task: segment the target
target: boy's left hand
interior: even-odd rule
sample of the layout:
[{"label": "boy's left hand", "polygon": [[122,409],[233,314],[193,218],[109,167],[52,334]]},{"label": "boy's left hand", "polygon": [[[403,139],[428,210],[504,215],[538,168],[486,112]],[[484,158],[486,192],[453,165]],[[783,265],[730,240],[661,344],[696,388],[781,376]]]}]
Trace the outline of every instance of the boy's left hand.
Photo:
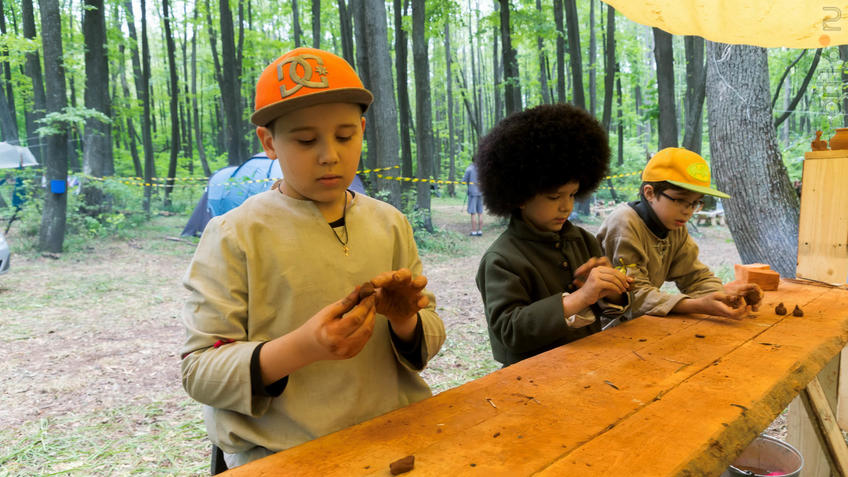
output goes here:
[{"label": "boy's left hand", "polygon": [[406,340],[411,339],[417,322],[417,312],[429,305],[429,299],[421,293],[427,284],[427,278],[422,275],[413,278],[410,269],[403,268],[395,271],[385,272],[370,280],[376,289],[376,311],[388,318],[391,323],[393,331],[402,339]]}]

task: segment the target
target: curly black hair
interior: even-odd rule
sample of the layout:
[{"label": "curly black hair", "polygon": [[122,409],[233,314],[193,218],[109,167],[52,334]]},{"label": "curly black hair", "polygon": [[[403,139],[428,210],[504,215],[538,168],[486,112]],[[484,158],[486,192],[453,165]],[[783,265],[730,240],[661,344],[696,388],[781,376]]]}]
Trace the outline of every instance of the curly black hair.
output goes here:
[{"label": "curly black hair", "polygon": [[568,104],[540,105],[508,116],[493,127],[488,134],[481,139],[478,150],[473,159],[478,171],[478,180],[486,207],[494,215],[507,216],[536,195],[554,190],[571,181],[579,181],[578,196],[584,197],[594,191],[608,171],[610,155],[607,135],[600,123],[584,109]]}]

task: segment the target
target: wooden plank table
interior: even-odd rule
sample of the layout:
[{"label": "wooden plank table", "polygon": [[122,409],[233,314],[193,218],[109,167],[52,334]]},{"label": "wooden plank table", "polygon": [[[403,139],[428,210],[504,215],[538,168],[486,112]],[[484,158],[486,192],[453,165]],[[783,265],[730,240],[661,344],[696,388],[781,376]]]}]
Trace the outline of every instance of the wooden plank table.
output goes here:
[{"label": "wooden plank table", "polygon": [[[232,476],[286,475],[321,476],[389,475],[389,463],[411,454],[415,456],[415,467],[409,476],[504,475],[582,476],[587,475],[669,476],[674,475],[719,475],[736,456],[785,409],[789,403],[848,342],[848,290],[782,281],[778,290],[766,293],[760,311],[738,322],[704,316],[643,317],[500,370],[426,400],[229,471]],[[804,317],[775,315],[774,308],[779,301],[791,312],[797,303],[804,310]]]}]

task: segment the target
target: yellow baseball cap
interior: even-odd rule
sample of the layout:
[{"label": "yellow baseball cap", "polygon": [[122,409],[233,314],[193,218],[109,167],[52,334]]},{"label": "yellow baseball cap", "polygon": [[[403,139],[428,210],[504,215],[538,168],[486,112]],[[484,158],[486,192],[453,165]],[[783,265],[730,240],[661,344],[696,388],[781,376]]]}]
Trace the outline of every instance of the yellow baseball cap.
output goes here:
[{"label": "yellow baseball cap", "polygon": [[710,187],[711,175],[709,164],[698,154],[683,148],[670,147],[660,150],[651,158],[642,173],[642,182],[654,182],[665,181],[682,188],[703,194],[724,198],[731,198],[727,194]]},{"label": "yellow baseball cap", "polygon": [[254,112],[251,117],[251,122],[257,126],[266,126],[273,120],[293,110],[325,103],[344,102],[360,104],[365,111],[374,99],[372,93],[364,87],[360,79],[349,63],[339,56],[319,49],[302,47],[289,51],[267,66],[257,81]]}]

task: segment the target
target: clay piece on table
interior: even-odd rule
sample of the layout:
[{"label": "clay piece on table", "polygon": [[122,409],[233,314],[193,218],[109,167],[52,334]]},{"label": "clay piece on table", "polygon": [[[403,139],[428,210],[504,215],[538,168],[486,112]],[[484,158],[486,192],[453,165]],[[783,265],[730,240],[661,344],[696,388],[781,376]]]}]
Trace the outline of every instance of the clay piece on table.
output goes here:
[{"label": "clay piece on table", "polygon": [[822,131],[817,130],[815,140],[811,142],[811,147],[812,151],[819,151],[828,150],[828,143],[821,139]]},{"label": "clay piece on table", "polygon": [[373,295],[376,291],[373,284],[369,281],[361,285],[359,291],[359,300],[361,301],[369,296]]},{"label": "clay piece on table", "polygon": [[796,305],[792,313],[793,316],[800,317],[804,316],[803,311],[798,307],[800,306]]},{"label": "clay piece on table", "polygon": [[785,315],[787,314],[787,310],[783,303],[781,301],[775,308],[775,313],[778,315]]},{"label": "clay piece on table", "polygon": [[390,471],[392,475],[397,475],[411,471],[414,467],[414,455],[408,455],[390,464]]}]

